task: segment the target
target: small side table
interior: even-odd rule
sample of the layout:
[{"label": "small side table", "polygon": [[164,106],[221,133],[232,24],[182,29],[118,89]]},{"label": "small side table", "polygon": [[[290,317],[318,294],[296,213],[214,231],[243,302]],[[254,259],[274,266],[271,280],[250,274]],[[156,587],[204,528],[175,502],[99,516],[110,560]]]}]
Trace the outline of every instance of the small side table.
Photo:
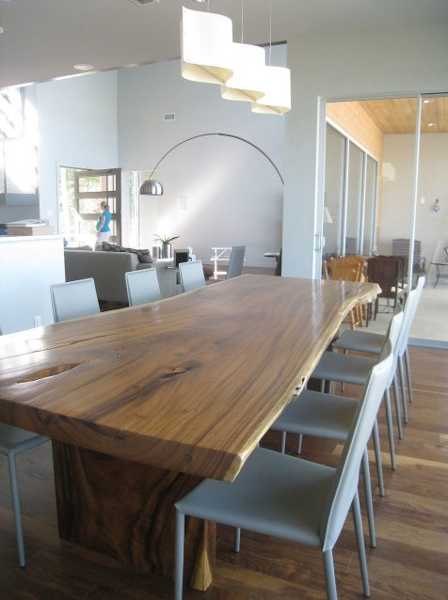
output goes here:
[{"label": "small side table", "polygon": [[441,277],[448,277],[448,273],[446,274],[442,273],[442,271],[443,267],[448,268],[448,262],[431,262],[431,265],[436,267],[436,280],[434,284],[434,288],[436,288],[438,284]]},{"label": "small side table", "polygon": [[265,252],[264,255],[265,258],[274,258],[276,261],[276,268],[275,275],[280,276],[281,276],[282,262],[281,252],[279,251],[277,252]]}]

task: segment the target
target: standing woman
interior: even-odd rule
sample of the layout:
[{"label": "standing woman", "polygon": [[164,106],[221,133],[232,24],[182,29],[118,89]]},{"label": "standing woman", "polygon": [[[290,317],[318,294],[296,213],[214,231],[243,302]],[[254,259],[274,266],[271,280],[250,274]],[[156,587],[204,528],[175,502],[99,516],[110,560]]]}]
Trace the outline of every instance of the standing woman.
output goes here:
[{"label": "standing woman", "polygon": [[103,242],[108,241],[111,235],[110,223],[112,219],[112,215],[109,209],[109,207],[106,201],[102,201],[100,206],[102,211],[97,221],[96,227],[97,233],[97,246],[101,245]]}]

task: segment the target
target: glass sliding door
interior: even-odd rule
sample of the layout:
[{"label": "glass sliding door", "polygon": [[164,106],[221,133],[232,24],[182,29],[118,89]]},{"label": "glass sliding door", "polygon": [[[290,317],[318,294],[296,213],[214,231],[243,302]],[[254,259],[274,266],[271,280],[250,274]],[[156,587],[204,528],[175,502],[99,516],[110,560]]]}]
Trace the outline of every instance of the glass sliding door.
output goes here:
[{"label": "glass sliding door", "polygon": [[346,212],[345,243],[345,255],[354,255],[360,253],[361,216],[364,185],[364,154],[360,148],[350,141],[349,146],[349,155],[347,191],[346,197],[347,201]]},{"label": "glass sliding door", "polygon": [[365,170],[365,192],[362,229],[363,233],[362,240],[362,254],[365,256],[371,256],[376,249],[376,218],[377,204],[378,182],[378,163],[371,157],[367,155]]},{"label": "glass sliding door", "polygon": [[342,232],[345,156],[346,141],[343,135],[329,125],[327,125],[326,144],[326,167],[324,220],[323,229],[325,242],[324,249],[324,255],[328,257],[331,256],[340,255],[342,251]]},{"label": "glass sliding door", "polygon": [[443,94],[423,95],[419,103],[420,113],[420,137],[417,155],[418,164],[416,171],[414,206],[415,217],[413,243],[410,249],[410,269],[409,279],[415,286],[419,276],[426,275],[426,283],[411,331],[411,336],[421,344],[448,346],[448,320],[447,316],[448,298],[448,122],[448,94]]},{"label": "glass sliding door", "polygon": [[360,254],[370,256],[375,248],[375,238],[379,168],[376,160],[331,125],[327,123],[326,147],[325,201],[323,230],[325,240],[324,257]]}]

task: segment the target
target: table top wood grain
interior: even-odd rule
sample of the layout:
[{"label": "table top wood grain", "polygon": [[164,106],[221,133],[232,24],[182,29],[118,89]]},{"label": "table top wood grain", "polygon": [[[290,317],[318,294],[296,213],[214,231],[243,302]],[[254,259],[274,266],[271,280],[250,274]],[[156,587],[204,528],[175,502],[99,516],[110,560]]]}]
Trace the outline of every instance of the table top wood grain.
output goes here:
[{"label": "table top wood grain", "polygon": [[65,442],[122,458],[200,477],[233,480],[258,442],[289,401],[296,386],[303,385],[350,309],[358,303],[372,300],[380,290],[376,284],[305,280],[253,275],[247,275],[149,305],[115,311],[6,336],[0,339],[0,420]]}]

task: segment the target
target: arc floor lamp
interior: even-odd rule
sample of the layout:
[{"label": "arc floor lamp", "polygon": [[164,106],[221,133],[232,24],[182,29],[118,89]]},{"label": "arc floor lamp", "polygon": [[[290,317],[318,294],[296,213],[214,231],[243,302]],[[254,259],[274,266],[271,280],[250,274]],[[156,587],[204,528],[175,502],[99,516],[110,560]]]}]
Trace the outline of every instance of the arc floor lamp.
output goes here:
[{"label": "arc floor lamp", "polygon": [[179,147],[193,140],[205,137],[222,137],[231,138],[244,143],[250,146],[259,152],[271,165],[274,169],[283,185],[284,185],[284,179],[279,169],[275,163],[264,150],[249,140],[240,136],[228,133],[220,132],[209,132],[195,135],[178,142],[163,154],[154,167],[148,179],[143,182],[140,187],[140,195],[155,196],[163,196],[164,190],[162,183],[158,180],[154,178],[155,173],[160,165],[165,159],[170,154]]}]

